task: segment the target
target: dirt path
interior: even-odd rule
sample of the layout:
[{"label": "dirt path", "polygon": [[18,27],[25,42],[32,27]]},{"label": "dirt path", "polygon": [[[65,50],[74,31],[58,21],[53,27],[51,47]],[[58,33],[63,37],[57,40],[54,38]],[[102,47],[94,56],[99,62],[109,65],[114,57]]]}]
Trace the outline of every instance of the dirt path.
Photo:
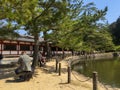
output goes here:
[{"label": "dirt path", "polygon": [[[87,79],[89,78],[82,76],[84,75],[79,75],[75,72],[72,72],[71,77],[71,82],[70,84],[66,83],[68,82],[67,79],[67,62],[68,61],[64,60],[60,62],[61,64],[62,70],[61,68],[62,73],[61,71],[61,76],[57,75],[59,74],[55,72],[55,60],[51,60],[53,61],[47,62],[46,67],[42,68],[38,67],[36,69],[35,74],[31,80],[26,82],[16,82],[13,77],[14,75],[14,73],[11,69],[10,73],[9,71],[7,76],[7,73],[3,73],[4,75],[1,74],[0,77],[0,90],[92,90],[92,79],[90,79],[88,80]],[[99,84],[98,86],[98,90],[107,90],[104,86]],[[86,82],[81,82],[80,80],[84,81],[85,80],[87,80]],[[110,90],[114,90],[111,88],[107,89]],[[118,89],[113,89],[116,90],[120,90]],[[77,80],[76,78],[77,76]]]}]

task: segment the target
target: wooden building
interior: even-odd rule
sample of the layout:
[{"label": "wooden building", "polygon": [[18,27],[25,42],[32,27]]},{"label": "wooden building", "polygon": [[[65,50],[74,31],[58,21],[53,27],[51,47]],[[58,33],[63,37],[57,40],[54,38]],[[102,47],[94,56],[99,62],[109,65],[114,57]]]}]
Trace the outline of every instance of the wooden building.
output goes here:
[{"label": "wooden building", "polygon": [[[34,38],[31,36],[20,36],[19,38],[13,39],[4,39],[0,38],[0,53],[4,55],[5,56],[11,56],[12,55],[17,56],[18,55],[19,56],[20,55],[22,51],[26,51],[28,53],[26,54],[32,55],[33,54],[34,46]],[[51,53],[54,54],[62,54],[63,53],[62,49],[56,46],[54,46],[50,44],[49,47],[50,45]],[[40,51],[43,51],[44,47],[45,49],[44,44],[44,39],[43,38],[39,38],[40,46],[39,45]],[[64,53],[72,53],[69,51],[64,51]]]},{"label": "wooden building", "polygon": [[[32,55],[34,48],[34,38],[31,36],[20,36],[19,38],[13,39],[0,39],[0,53],[4,55],[17,55],[21,54],[21,51],[26,51],[28,55],[29,54]],[[39,41],[42,42],[45,40],[43,38],[39,38]],[[42,48],[42,46],[39,47]]]}]

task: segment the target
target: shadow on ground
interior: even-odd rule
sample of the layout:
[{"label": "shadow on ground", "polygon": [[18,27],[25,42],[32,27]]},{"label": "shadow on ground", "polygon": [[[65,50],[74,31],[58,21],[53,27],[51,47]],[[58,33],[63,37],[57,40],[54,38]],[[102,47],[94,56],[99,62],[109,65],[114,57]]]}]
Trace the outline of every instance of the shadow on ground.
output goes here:
[{"label": "shadow on ground", "polygon": [[[46,65],[45,67],[40,67],[40,69],[44,72],[42,73],[50,74],[55,73],[59,73],[59,67],[56,69],[55,65],[49,66]],[[61,66],[61,73],[66,73],[67,72],[67,68],[62,68]]]},{"label": "shadow on ground", "polygon": [[6,83],[14,83],[25,82],[23,80],[17,79],[18,80],[12,79],[14,80],[6,80]]}]

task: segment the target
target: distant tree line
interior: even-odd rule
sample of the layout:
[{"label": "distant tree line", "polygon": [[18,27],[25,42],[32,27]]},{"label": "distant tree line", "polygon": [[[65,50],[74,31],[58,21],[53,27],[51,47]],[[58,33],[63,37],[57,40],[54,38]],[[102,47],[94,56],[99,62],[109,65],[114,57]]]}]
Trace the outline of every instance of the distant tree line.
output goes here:
[{"label": "distant tree line", "polygon": [[112,36],[113,40],[113,43],[118,46],[119,44],[120,46],[120,16],[118,19],[109,26],[109,31]]}]

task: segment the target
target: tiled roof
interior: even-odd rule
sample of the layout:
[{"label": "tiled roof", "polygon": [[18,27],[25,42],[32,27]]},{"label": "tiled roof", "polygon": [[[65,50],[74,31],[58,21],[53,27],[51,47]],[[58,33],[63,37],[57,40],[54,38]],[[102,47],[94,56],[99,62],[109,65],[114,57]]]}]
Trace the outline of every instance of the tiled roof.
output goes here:
[{"label": "tiled roof", "polygon": [[[21,37],[17,38],[17,40],[22,41],[34,42],[34,37],[32,36],[19,36]],[[41,42],[45,41],[43,40],[45,39],[40,37],[39,40]]]},{"label": "tiled roof", "polygon": [[[10,40],[13,39],[11,40],[23,41],[30,42],[34,42],[34,37],[33,36],[25,35],[20,35],[20,37],[16,38],[12,39],[14,38],[9,38],[6,40]],[[40,37],[39,40],[39,42],[43,42],[44,40],[45,39]],[[2,38],[1,37],[1,39],[2,39]]]}]

